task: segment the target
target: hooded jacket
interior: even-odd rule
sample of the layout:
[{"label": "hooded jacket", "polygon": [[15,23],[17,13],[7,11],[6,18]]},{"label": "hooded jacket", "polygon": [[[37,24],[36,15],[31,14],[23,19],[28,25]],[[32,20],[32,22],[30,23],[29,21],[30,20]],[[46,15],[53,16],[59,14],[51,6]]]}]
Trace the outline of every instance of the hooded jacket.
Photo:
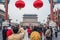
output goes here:
[{"label": "hooded jacket", "polygon": [[20,30],[22,31],[19,33],[14,34],[16,33],[13,33],[10,37],[9,35],[8,40],[22,40],[24,36],[24,32],[25,34],[24,30]]},{"label": "hooded jacket", "polygon": [[31,34],[32,31],[29,27],[27,30],[28,34]]},{"label": "hooded jacket", "polygon": [[30,36],[30,40],[41,40],[41,37],[39,32],[35,31],[33,31]]},{"label": "hooded jacket", "polygon": [[49,29],[47,29],[45,35],[46,37],[50,37],[51,35],[51,30]]},{"label": "hooded jacket", "polygon": [[11,27],[9,27],[8,26],[7,31],[6,33],[7,37],[11,35],[12,35],[13,32],[12,31]]}]

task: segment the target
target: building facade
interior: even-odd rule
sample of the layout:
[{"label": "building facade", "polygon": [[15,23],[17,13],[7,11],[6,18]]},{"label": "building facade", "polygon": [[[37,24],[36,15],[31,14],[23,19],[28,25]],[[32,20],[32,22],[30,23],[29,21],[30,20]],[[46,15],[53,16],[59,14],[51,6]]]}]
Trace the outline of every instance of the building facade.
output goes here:
[{"label": "building facade", "polygon": [[[54,16],[53,17],[53,22],[54,20],[59,27],[60,27],[60,9],[57,9],[54,13],[53,11]],[[50,13],[48,16],[49,21],[50,19],[51,21],[50,17]]]},{"label": "building facade", "polygon": [[60,9],[57,9],[57,11],[55,11],[55,19],[56,23],[60,26]]},{"label": "building facade", "polygon": [[4,20],[5,15],[4,14],[5,12],[4,11],[0,9],[0,30],[2,27],[2,23]]},{"label": "building facade", "polygon": [[20,23],[20,25],[25,26],[39,26],[40,24],[40,22],[38,22],[38,18],[36,14],[24,14],[23,17],[23,22]]}]

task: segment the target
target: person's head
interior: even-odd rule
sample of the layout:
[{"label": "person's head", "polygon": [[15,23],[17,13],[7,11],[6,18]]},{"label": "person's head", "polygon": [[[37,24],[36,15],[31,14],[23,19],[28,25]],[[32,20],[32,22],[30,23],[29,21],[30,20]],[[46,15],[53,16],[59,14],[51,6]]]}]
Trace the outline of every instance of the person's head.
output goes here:
[{"label": "person's head", "polygon": [[14,27],[13,29],[13,33],[16,33],[14,34],[18,33],[18,29],[19,31],[18,27]]},{"label": "person's head", "polygon": [[46,24],[44,24],[44,27],[46,27]]},{"label": "person's head", "polygon": [[7,27],[5,26],[3,26],[3,29],[7,29]]},{"label": "person's head", "polygon": [[30,29],[30,27],[27,28]]},{"label": "person's head", "polygon": [[46,28],[49,29],[49,27]]},{"label": "person's head", "polygon": [[33,31],[37,31],[37,27],[35,25]]},{"label": "person's head", "polygon": [[30,28],[32,31],[32,26]]}]

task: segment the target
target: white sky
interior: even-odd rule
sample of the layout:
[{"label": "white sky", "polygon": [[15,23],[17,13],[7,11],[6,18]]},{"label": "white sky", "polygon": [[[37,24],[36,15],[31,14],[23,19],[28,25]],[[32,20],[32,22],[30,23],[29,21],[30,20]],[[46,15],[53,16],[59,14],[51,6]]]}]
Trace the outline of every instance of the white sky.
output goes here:
[{"label": "white sky", "polygon": [[[23,21],[23,18],[22,18],[24,14],[37,14],[38,16],[38,21],[43,23],[43,21],[44,19],[46,23],[46,20],[49,13],[50,15],[50,6],[48,0],[42,0],[44,4],[43,7],[38,10],[37,9],[33,7],[33,2],[36,0],[23,0],[25,3],[25,7],[23,9],[19,10],[19,9],[15,7],[15,2],[18,0],[10,0],[9,6],[8,13],[10,17],[10,20],[11,18],[13,22],[16,22],[16,18],[18,20],[17,23],[21,23],[19,22]],[[0,4],[0,9],[5,10],[3,5]],[[58,8],[56,7],[60,8],[60,5],[59,7],[60,4],[57,5],[55,5],[54,9]]]}]

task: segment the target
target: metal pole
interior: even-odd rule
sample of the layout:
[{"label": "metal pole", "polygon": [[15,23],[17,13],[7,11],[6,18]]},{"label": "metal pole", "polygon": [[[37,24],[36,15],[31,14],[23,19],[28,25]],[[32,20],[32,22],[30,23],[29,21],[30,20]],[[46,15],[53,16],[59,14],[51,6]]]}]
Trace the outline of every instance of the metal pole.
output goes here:
[{"label": "metal pole", "polygon": [[8,0],[5,0],[6,4],[5,2],[5,20],[8,20]]},{"label": "metal pole", "polygon": [[50,0],[50,11],[51,13],[50,18],[53,22],[54,18],[53,9],[53,0]]}]

